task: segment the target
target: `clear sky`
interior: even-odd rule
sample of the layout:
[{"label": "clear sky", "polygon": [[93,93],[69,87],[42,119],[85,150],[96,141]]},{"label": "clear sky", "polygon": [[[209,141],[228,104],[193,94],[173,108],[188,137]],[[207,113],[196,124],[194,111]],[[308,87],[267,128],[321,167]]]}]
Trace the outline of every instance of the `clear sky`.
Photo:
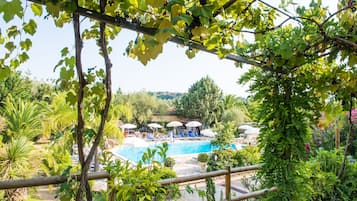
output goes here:
[{"label": "clear sky", "polygon": [[[163,53],[149,63],[145,66],[138,61],[123,55],[129,41],[135,39],[137,33],[123,29],[118,38],[109,44],[113,47],[113,51],[110,56],[113,64],[112,73],[113,92],[120,88],[125,92],[134,92],[143,90],[150,91],[186,92],[191,85],[203,77],[208,76],[213,79],[218,86],[222,89],[225,94],[233,94],[239,96],[246,97],[248,86],[241,86],[237,84],[237,81],[247,67],[243,69],[235,67],[234,62],[227,60],[220,60],[216,55],[200,52],[192,59],[188,59],[185,53],[186,47],[179,47],[175,44],[170,42],[164,46]],[[49,78],[57,78],[59,75],[59,70],[53,72],[53,68],[57,63],[60,58],[60,50],[64,47],[68,47],[73,54],[75,50],[74,45],[73,27],[71,23],[61,28],[56,28],[51,19],[47,20],[39,18],[37,33],[32,39],[33,45],[29,53],[31,59],[19,68],[23,71],[31,73],[30,76],[39,80],[45,80]],[[85,42],[84,46],[82,59],[85,67],[103,67],[104,65],[102,57],[98,55],[98,49],[93,42]]]}]

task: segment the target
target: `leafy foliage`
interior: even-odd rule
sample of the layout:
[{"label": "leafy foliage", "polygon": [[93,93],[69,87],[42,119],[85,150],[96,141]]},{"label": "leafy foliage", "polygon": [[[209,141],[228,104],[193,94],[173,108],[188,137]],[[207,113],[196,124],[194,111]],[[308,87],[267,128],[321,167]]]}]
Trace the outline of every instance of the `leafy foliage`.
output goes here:
[{"label": "leafy foliage", "polygon": [[145,92],[139,92],[137,93],[129,94],[123,97],[124,101],[132,106],[133,112],[133,118],[138,125],[141,126],[146,125],[151,119],[154,113],[158,108],[158,101],[156,97],[152,96]]},{"label": "leafy foliage", "polygon": [[[155,154],[155,150],[148,149],[144,154],[141,160],[134,168],[128,162],[124,163],[118,160],[115,161],[111,160],[105,156],[104,160],[106,164],[104,169],[109,172],[112,179],[109,183],[109,196],[113,196],[119,200],[160,200],[173,199],[179,196],[178,185],[163,186],[158,183],[159,180],[169,178],[176,177],[176,174],[169,168],[162,166],[161,163],[157,163],[154,158]],[[158,149],[162,151],[161,156],[166,156],[166,151],[165,144]],[[150,169],[142,165],[149,163],[151,164]]]},{"label": "leafy foliage", "polygon": [[21,178],[30,176],[29,172],[30,174],[33,170],[31,167],[32,162],[31,161],[31,155],[33,148],[32,142],[31,144],[26,137],[19,137],[21,138],[14,139],[3,147],[1,148],[0,157],[0,168],[2,179],[10,179]]},{"label": "leafy foliage", "polygon": [[209,156],[207,153],[199,153],[197,159],[198,161],[204,163],[208,162]]},{"label": "leafy foliage", "polygon": [[222,97],[222,90],[216,85],[212,79],[208,77],[204,77],[192,85],[189,89],[187,94],[185,94],[179,99],[175,102],[175,106],[177,113],[183,116],[194,119],[199,119],[203,121],[204,125],[212,125],[217,122],[218,122],[222,114],[222,107],[221,103]]},{"label": "leafy foliage", "polygon": [[34,140],[41,134],[41,130],[42,126],[41,119],[43,112],[39,104],[35,102],[30,102],[19,99],[16,99],[8,95],[5,102],[4,108],[0,110],[2,115],[6,120],[7,127],[4,133],[3,141],[9,141],[14,138],[26,137],[30,140]]},{"label": "leafy foliage", "polygon": [[302,199],[320,200],[349,200],[355,196],[357,191],[357,187],[352,182],[356,177],[356,164],[347,163],[347,175],[340,179],[338,176],[340,167],[343,162],[343,152],[340,150],[332,150],[330,151],[322,150],[317,152],[317,155],[312,158],[305,164],[303,164],[299,170],[301,177],[297,178],[298,182],[302,182],[300,185],[304,187],[304,191],[301,195],[303,196]]},{"label": "leafy foliage", "polygon": [[32,86],[31,81],[29,78],[25,77],[19,72],[14,71],[9,74],[4,80],[0,82],[0,106],[3,107],[6,97],[10,95],[17,98],[25,100],[30,100],[31,96],[32,96],[31,91]]},{"label": "leafy foliage", "polygon": [[214,129],[217,133],[214,138],[215,139],[211,140],[212,144],[216,145],[221,148],[219,149],[224,149],[230,146],[233,142],[235,138],[234,134],[236,130],[237,129],[233,123],[228,123],[224,124],[217,124]]}]

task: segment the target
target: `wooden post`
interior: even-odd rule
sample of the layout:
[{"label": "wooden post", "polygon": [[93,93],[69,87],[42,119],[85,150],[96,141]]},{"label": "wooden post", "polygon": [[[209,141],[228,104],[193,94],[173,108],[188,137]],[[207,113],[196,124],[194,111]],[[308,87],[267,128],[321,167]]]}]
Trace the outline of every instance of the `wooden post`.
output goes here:
[{"label": "wooden post", "polygon": [[224,200],[229,201],[231,200],[231,167],[229,166],[226,167],[227,172],[225,176],[225,184],[226,188],[225,195],[226,199]]}]

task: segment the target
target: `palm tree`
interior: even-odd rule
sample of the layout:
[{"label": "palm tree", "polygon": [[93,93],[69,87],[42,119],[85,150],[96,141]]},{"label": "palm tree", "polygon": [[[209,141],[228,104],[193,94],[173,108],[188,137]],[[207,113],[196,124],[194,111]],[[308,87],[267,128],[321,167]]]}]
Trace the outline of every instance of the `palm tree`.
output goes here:
[{"label": "palm tree", "polygon": [[[4,180],[23,178],[31,175],[34,170],[35,169],[30,167],[34,164],[31,153],[33,149],[32,143],[28,141],[27,137],[21,137],[17,139],[12,139],[12,141],[8,143],[3,145],[0,150],[0,171],[1,179]],[[26,197],[27,192],[24,188],[22,189],[13,189],[5,190],[5,199],[9,201],[13,201],[24,200]]]},{"label": "palm tree", "polygon": [[43,134],[48,137],[52,134],[56,134],[58,132],[64,132],[65,130],[70,129],[74,127],[76,123],[77,115],[76,110],[71,107],[67,101],[66,103],[66,94],[64,93],[60,93],[55,95],[54,95],[53,99],[51,103],[48,107],[44,107],[45,109],[44,113],[45,117],[43,123]]},{"label": "palm tree", "polygon": [[9,141],[13,138],[19,138],[22,136],[24,136],[31,140],[33,140],[40,135],[41,131],[41,124],[42,110],[36,102],[31,102],[25,101],[20,99],[16,100],[10,96],[8,96],[5,101],[4,108],[1,108],[0,113],[6,120],[7,127],[6,128],[4,138],[4,142]]}]

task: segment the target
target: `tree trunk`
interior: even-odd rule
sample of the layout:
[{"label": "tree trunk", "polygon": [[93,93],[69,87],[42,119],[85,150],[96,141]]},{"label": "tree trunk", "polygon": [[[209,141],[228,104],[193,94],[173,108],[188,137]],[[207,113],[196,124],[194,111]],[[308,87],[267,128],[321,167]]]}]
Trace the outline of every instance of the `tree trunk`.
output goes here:
[{"label": "tree trunk", "polygon": [[351,145],[354,139],[354,135],[355,131],[353,122],[352,117],[353,104],[352,100],[350,101],[349,116],[348,120],[349,126],[349,131],[347,135],[346,143],[344,153],[344,157],[343,162],[339,171],[338,177],[340,178],[338,179],[342,179],[344,175],[344,173],[346,166],[347,160],[347,156],[349,152]]},{"label": "tree trunk", "polygon": [[[109,58],[107,48],[107,44],[105,36],[105,30],[106,24],[101,22],[100,25],[100,35],[99,44],[104,57],[106,74],[104,82],[105,82],[106,98],[104,107],[101,113],[101,119],[99,127],[93,143],[88,154],[87,158],[83,161],[81,161],[81,167],[82,165],[80,184],[77,192],[76,199],[78,201],[83,201],[83,192],[85,188],[86,190],[87,200],[90,201],[92,200],[91,192],[87,177],[88,171],[95,152],[99,144],[103,134],[105,123],[107,118],[112,96],[111,89],[111,70],[112,64]],[[82,48],[79,44],[81,44],[79,24],[79,17],[74,20],[76,36],[76,53]],[[100,9],[101,13],[104,13],[106,4],[106,0],[100,0]],[[83,77],[82,81],[79,76],[80,84],[79,88],[83,90],[86,83]],[[80,53],[78,58],[76,54],[76,62],[80,64]],[[81,65],[77,65],[77,71],[78,70]],[[80,100],[80,95],[78,95],[78,100]],[[83,142],[83,132],[81,138]],[[82,145],[81,145],[83,150],[83,143]],[[80,69],[82,74],[82,69]],[[73,15],[76,16],[76,14]]]},{"label": "tree trunk", "polygon": [[83,132],[85,124],[83,114],[83,110],[84,90],[86,83],[83,73],[82,65],[81,61],[82,41],[80,33],[80,28],[79,15],[74,13],[73,16],[74,33],[75,37],[76,61],[76,66],[77,74],[79,82],[77,104],[77,120],[76,133],[76,137],[78,148],[79,161],[81,165],[81,176],[80,183],[79,187],[77,191],[76,198],[77,201],[82,201],[84,197],[83,193],[86,191],[87,193],[87,200],[90,201],[92,200],[90,186],[87,179],[88,168],[85,168],[86,161],[84,156],[83,147],[84,149],[83,136]]}]

